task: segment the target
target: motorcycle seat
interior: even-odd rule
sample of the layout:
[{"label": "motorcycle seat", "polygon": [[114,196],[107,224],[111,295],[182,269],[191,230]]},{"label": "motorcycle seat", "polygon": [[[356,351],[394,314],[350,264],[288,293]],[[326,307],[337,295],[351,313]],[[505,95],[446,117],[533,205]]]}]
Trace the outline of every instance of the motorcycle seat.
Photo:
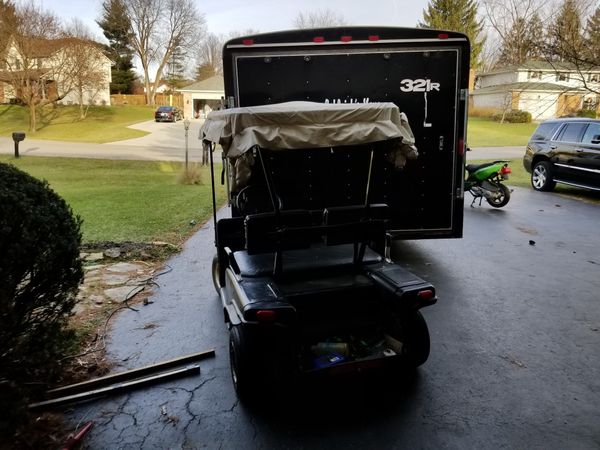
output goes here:
[{"label": "motorcycle seat", "polygon": [[482,168],[484,168],[492,165],[496,163],[483,163],[481,164],[470,164],[465,166],[466,170],[469,172],[474,172]]}]

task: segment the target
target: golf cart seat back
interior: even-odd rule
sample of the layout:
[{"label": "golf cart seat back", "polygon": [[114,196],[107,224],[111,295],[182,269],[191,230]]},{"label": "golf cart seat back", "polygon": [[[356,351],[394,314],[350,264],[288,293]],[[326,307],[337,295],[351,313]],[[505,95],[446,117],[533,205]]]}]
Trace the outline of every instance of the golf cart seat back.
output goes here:
[{"label": "golf cart seat back", "polygon": [[279,212],[279,217],[275,212],[247,215],[244,222],[247,254],[249,255],[274,252],[278,250],[288,250],[301,249],[310,247],[311,241],[311,233],[307,232],[290,232],[294,228],[301,228],[310,227],[312,222],[310,212],[306,210],[284,210]]},{"label": "golf cart seat back", "polygon": [[[329,207],[324,210],[323,218],[323,222],[327,227],[327,231],[325,235],[327,245],[336,245],[350,243],[369,243],[374,242],[381,243],[385,239],[386,227],[386,223],[389,218],[390,210],[387,204],[372,204],[367,206],[363,205],[354,205],[335,207]],[[346,225],[338,229],[337,225]]]}]

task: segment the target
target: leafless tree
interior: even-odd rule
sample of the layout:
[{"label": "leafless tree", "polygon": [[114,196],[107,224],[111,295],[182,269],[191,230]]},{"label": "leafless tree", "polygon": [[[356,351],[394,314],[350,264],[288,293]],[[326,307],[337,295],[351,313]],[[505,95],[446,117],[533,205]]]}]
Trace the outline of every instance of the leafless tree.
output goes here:
[{"label": "leafless tree", "polygon": [[62,90],[73,90],[77,97],[80,119],[85,119],[90,105],[94,103],[95,99],[100,92],[109,83],[107,60],[98,44],[94,42],[89,28],[78,19],[74,19],[66,31],[66,43],[63,48],[64,56],[67,60],[61,78]]},{"label": "leafless tree", "polygon": [[347,22],[342,14],[333,10],[329,8],[298,13],[293,20],[293,25],[297,28],[301,29],[318,28],[341,26],[347,25]]},{"label": "leafless tree", "polygon": [[204,79],[209,78],[215,75],[221,75],[223,72],[223,67],[222,54],[224,45],[228,40],[243,36],[258,34],[259,30],[249,29],[230,32],[228,35],[219,35],[212,33],[208,33],[204,39],[199,44],[196,57],[197,65],[195,76],[196,80],[200,81]]},{"label": "leafless tree", "polygon": [[48,56],[52,51],[51,46],[53,41],[61,37],[61,30],[60,23],[57,17],[41,8],[32,1],[28,3],[22,3],[16,6],[14,20],[3,25],[4,41],[9,43],[5,51],[0,52],[0,79],[9,86],[12,96],[20,101],[28,108],[29,118],[29,132],[35,132],[37,128],[37,114],[40,107],[60,100],[62,96],[57,92],[55,80],[62,69],[65,62],[58,56],[53,57],[51,64],[47,64],[44,57]]},{"label": "leafless tree", "polygon": [[[193,0],[131,0],[126,3],[128,15],[132,25],[131,45],[140,61],[143,72],[146,91],[146,99],[148,104],[153,104],[156,91],[161,82],[163,72],[174,50],[178,46],[187,47],[192,45],[193,41],[201,38],[204,32],[204,18],[197,10]],[[150,82],[150,71],[155,68],[154,81]]]},{"label": "leafless tree", "polygon": [[[503,63],[518,64],[525,62],[532,45],[532,41],[540,36],[533,36],[529,27],[539,16],[544,4],[543,0],[483,0],[482,4],[485,11],[487,22],[495,33],[496,37],[492,36],[491,41],[496,43],[497,55],[497,60],[504,59]],[[500,54],[500,48],[504,54]]]}]

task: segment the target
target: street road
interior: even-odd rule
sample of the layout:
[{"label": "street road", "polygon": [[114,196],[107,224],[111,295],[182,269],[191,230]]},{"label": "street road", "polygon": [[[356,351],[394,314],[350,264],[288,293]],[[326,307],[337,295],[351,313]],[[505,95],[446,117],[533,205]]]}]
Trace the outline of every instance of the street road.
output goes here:
[{"label": "street road", "polygon": [[[19,146],[19,151],[22,156],[46,156],[136,160],[184,161],[185,156],[185,133],[182,121],[174,123],[157,123],[152,120],[138,124],[132,125],[133,128],[149,132],[146,136],[116,142],[101,144],[42,140],[26,138]],[[524,147],[491,147],[487,148],[473,148],[471,152],[467,152],[467,159],[472,160],[507,158],[520,159],[524,153]],[[192,120],[188,134],[189,158],[193,161],[201,161],[201,145],[198,138],[202,120]],[[11,138],[5,137],[0,137],[0,154],[14,154],[14,144]],[[216,152],[215,159],[220,160],[220,152]]]},{"label": "street road", "polygon": [[465,208],[464,239],[397,242],[393,258],[438,287],[439,303],[424,310],[432,338],[432,355],[415,377],[374,383],[363,382],[331,383],[293,403],[283,391],[280,396],[282,405],[269,411],[251,410],[237,402],[230,379],[227,345],[228,334],[210,276],[210,264],[213,253],[213,232],[209,223],[188,241],[184,251],[167,262],[173,270],[157,279],[159,285],[149,305],[125,311],[115,318],[108,353],[119,365],[114,371],[132,368],[215,347],[217,357],[201,362],[202,374],[77,406],[68,416],[72,424],[93,419],[95,425],[86,439],[86,448],[153,449],[355,448],[490,449],[596,449],[600,447],[600,301],[600,240],[598,234],[600,207],[553,194],[515,188],[510,203],[501,211],[487,206]]}]

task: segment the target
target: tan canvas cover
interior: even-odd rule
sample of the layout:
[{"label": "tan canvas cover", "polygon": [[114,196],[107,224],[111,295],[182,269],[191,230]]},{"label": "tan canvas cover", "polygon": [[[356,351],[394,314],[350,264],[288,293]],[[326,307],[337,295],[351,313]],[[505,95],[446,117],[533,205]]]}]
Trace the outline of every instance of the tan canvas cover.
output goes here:
[{"label": "tan canvas cover", "polygon": [[357,145],[395,139],[398,143],[398,154],[407,155],[409,159],[417,156],[414,144],[414,137],[405,114],[393,103],[369,103],[329,104],[309,102],[289,102],[278,104],[236,108],[210,112],[200,131],[200,138],[221,145],[227,157],[235,159],[255,146],[273,150],[331,147]]}]

